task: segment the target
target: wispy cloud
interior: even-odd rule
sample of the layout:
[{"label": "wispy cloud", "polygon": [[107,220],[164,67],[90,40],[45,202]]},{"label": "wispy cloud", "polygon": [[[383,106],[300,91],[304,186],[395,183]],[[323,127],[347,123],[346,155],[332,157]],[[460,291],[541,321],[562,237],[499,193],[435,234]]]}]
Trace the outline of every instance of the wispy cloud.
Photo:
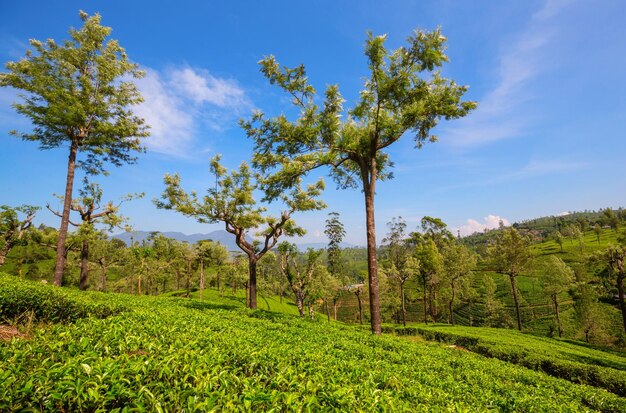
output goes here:
[{"label": "wispy cloud", "polygon": [[560,174],[582,170],[591,167],[590,163],[578,161],[572,161],[560,159],[540,160],[535,159],[530,161],[519,169],[503,173],[494,173],[486,179],[470,181],[441,188],[443,190],[448,190],[462,188],[475,187],[499,184],[528,179],[542,176]]},{"label": "wispy cloud", "polygon": [[461,236],[470,235],[477,232],[482,232],[488,229],[494,229],[499,227],[501,222],[505,226],[509,226],[510,224],[509,220],[498,215],[489,214],[488,216],[484,217],[482,222],[471,218],[467,220],[467,223],[455,229],[460,232]]},{"label": "wispy cloud", "polygon": [[549,46],[553,40],[557,28],[554,17],[571,1],[567,0],[547,0],[541,9],[532,15],[528,24],[512,45],[506,47],[506,51],[499,57],[498,81],[490,91],[480,100],[478,109],[467,117],[456,122],[450,127],[444,129],[441,135],[446,137],[445,142],[457,147],[467,147],[481,145],[518,136],[527,128],[532,116],[524,113],[523,105],[533,98],[529,85],[542,71],[542,56],[549,51]]},{"label": "wispy cloud", "polygon": [[135,109],[137,114],[145,119],[151,127],[151,136],[146,141],[150,150],[164,154],[182,157],[196,151],[197,135],[200,129],[204,126],[211,130],[220,131],[235,125],[236,119],[253,106],[243,88],[234,80],[215,77],[205,70],[183,66],[161,71],[147,68],[145,78],[136,81],[145,101]]}]

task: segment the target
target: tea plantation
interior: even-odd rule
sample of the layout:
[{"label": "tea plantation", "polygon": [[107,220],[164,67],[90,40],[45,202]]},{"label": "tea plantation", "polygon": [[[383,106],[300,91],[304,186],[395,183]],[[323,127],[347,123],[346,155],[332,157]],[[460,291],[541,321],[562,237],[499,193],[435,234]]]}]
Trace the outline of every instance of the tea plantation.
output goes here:
[{"label": "tea plantation", "polygon": [[20,281],[13,277],[0,275],[0,318],[5,323],[28,320],[33,323],[28,336],[0,343],[0,411],[365,411],[550,411],[626,411],[626,399],[600,388],[574,383],[509,363],[434,343],[422,343],[388,335],[377,337],[349,326],[301,320],[289,315],[233,308],[218,302],[209,303],[181,298],[138,297],[112,294],[83,293]]}]

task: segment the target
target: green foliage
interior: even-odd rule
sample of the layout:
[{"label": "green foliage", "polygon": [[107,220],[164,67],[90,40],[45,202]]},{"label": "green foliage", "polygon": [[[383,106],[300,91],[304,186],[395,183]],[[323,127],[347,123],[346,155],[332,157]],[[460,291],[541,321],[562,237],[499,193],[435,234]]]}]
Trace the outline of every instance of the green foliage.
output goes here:
[{"label": "green foliage", "polygon": [[0,316],[0,323],[13,321],[25,317],[32,317],[32,321],[47,322],[72,322],[82,318],[89,317],[104,318],[121,312],[127,309],[125,305],[108,301],[105,295],[98,293],[90,293],[81,294],[69,290],[54,288],[41,283],[24,281],[20,280],[15,277],[0,273]]},{"label": "green foliage", "polygon": [[134,63],[130,62],[124,50],[116,40],[107,40],[112,28],[100,25],[101,15],[89,16],[81,11],[82,29],[70,29],[70,39],[60,44],[51,39],[45,41],[29,40],[34,51],[27,51],[26,56],[19,61],[7,63],[8,73],[0,73],[0,86],[14,88],[24,92],[23,102],[12,105],[17,112],[29,118],[35,129],[28,133],[11,132],[25,140],[37,141],[42,149],[58,148],[69,141],[87,156],[78,165],[91,173],[104,173],[104,162],[109,162],[117,166],[135,161],[132,152],[143,150],[139,138],[149,136],[144,121],[133,114],[131,107],[143,101],[136,87],[128,78],[140,78],[143,74]]},{"label": "green foliage", "polygon": [[510,330],[435,325],[415,327],[405,330],[398,327],[398,333],[402,335],[412,335],[416,333],[427,339],[461,346],[474,352],[536,370],[577,383],[581,383],[603,388],[622,396],[626,396],[626,354],[592,349],[580,342],[559,340],[534,336]]},{"label": "green foliage", "polygon": [[207,303],[184,299],[101,295],[111,304],[128,306],[131,310],[103,319],[92,318],[37,329],[31,338],[0,343],[0,411],[77,411],[306,411],[509,411],[593,411],[616,412],[626,409],[625,400],[600,389],[577,385],[506,363],[433,344],[417,343],[388,336],[379,337],[345,326],[301,320],[297,318],[259,311],[226,309]]}]

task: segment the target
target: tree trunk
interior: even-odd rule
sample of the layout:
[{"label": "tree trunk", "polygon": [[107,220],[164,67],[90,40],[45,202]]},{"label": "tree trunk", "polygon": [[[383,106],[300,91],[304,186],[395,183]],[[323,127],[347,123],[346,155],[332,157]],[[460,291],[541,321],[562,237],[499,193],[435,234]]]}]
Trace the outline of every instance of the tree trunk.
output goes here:
[{"label": "tree trunk", "polygon": [[88,288],[89,280],[89,268],[88,264],[89,254],[89,243],[87,239],[84,239],[82,243],[81,254],[81,262],[80,277],[79,286],[80,290],[84,291]]},{"label": "tree trunk", "polygon": [[301,293],[298,289],[294,288],[294,293],[296,304],[300,317],[303,318],[305,317],[304,308],[304,301]]},{"label": "tree trunk", "polygon": [[449,316],[450,314],[449,321],[451,325],[455,325],[453,309],[455,296],[455,287],[454,282],[451,282],[451,298],[449,302]]},{"label": "tree trunk", "polygon": [[203,291],[205,287],[205,281],[204,266],[204,262],[202,259],[200,262],[200,299],[202,302],[203,298]]},{"label": "tree trunk", "polygon": [[618,295],[620,307],[622,315],[622,319],[624,328],[625,333],[626,331],[626,307],[624,287],[623,283],[624,279],[624,275],[618,275],[617,280]]},{"label": "tree trunk", "polygon": [[562,331],[559,314],[559,310],[558,303],[557,294],[553,294],[552,297],[553,302],[555,310],[555,315],[557,324],[557,328],[558,336],[562,338]]},{"label": "tree trunk", "polygon": [[257,261],[256,257],[250,256],[249,259],[249,309],[256,309],[257,307]]},{"label": "tree trunk", "polygon": [[472,327],[473,325],[472,308],[472,303],[471,298],[469,302],[468,300],[469,322],[469,326]]},{"label": "tree trunk", "polygon": [[61,224],[59,231],[56,252],[56,259],[54,277],[54,285],[58,286],[62,286],[65,266],[65,246],[68,230],[70,210],[71,203],[76,163],[76,158],[78,147],[77,143],[73,141],[70,147],[70,153],[68,159],[68,166],[66,182],[66,187],[64,197],[64,203]]},{"label": "tree trunk", "polygon": [[400,283],[401,300],[401,304],[402,318],[403,326],[406,326],[406,312],[405,299],[404,282]]},{"label": "tree trunk", "polygon": [[513,275],[509,275],[512,290],[515,307],[518,329],[520,331],[522,331],[522,326],[521,315],[519,305],[517,290],[515,276]]},{"label": "tree trunk", "polygon": [[[379,300],[379,294],[377,270],[376,244],[375,223],[374,195],[375,195],[374,185],[372,182],[365,191],[366,224],[367,232],[367,255],[368,261],[369,295],[370,308],[371,326],[372,333],[379,335],[381,334],[381,320]],[[371,179],[374,183],[375,176]],[[361,315],[361,324],[362,322],[362,313]]]},{"label": "tree trunk", "polygon": [[106,287],[107,275],[108,269],[106,265],[101,265],[101,289],[104,293],[106,291]]},{"label": "tree trunk", "polygon": [[333,298],[333,305],[334,319],[336,322],[337,318],[337,315],[339,304],[337,299],[335,298]]},{"label": "tree trunk", "polygon": [[427,281],[425,275],[423,278],[423,305],[424,323],[428,325],[427,312]]},{"label": "tree trunk", "polygon": [[7,240],[4,245],[0,251],[0,265],[4,265],[6,257],[13,246],[13,243],[12,243]]},{"label": "tree trunk", "polygon": [[359,323],[362,324],[363,324],[362,304],[361,295],[361,291],[358,291],[356,294],[358,301],[359,319]]},{"label": "tree trunk", "polygon": [[328,299],[326,298],[324,298],[324,303],[327,316],[327,320],[329,323],[331,319],[330,312],[330,308],[328,304]]},{"label": "tree trunk", "polygon": [[314,306],[313,304],[309,304],[308,307],[309,315],[311,320],[314,320],[315,318],[315,313]]}]

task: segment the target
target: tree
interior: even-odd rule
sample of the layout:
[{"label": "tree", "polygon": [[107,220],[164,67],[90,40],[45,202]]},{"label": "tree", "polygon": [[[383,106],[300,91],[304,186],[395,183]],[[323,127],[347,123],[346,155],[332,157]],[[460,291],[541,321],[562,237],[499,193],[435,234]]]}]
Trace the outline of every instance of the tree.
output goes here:
[{"label": "tree", "polygon": [[[438,249],[434,241],[430,238],[426,238],[418,245],[414,253],[415,257],[419,260],[420,266],[419,275],[422,283],[423,297],[423,303],[424,323],[428,323],[428,309],[427,300],[433,295],[429,293],[429,286],[432,291],[432,285],[436,283],[443,266],[443,258]],[[431,299],[430,304],[431,316],[434,315],[433,304]]]},{"label": "tree", "polygon": [[447,225],[439,218],[435,218],[428,216],[426,216],[421,219],[421,224],[423,235],[424,236],[433,240],[438,248],[442,249],[446,245],[453,241],[454,237],[452,233],[447,229]]},{"label": "tree", "polygon": [[116,238],[108,239],[106,232],[98,231],[95,238],[92,242],[92,247],[90,247],[90,255],[92,259],[100,269],[100,291],[107,291],[107,278],[109,269],[124,262],[128,259],[128,254],[126,248],[126,244],[121,240]]},{"label": "tree", "polygon": [[345,112],[337,84],[327,87],[322,108],[315,103],[315,89],[308,82],[305,69],[302,65],[292,69],[280,66],[272,55],[260,61],[262,72],[271,84],[276,84],[293,97],[292,103],[300,110],[299,119],[290,122],[284,114],[270,120],[260,111],[255,113],[250,121],[242,121],[242,126],[255,143],[254,166],[267,173],[274,172],[267,182],[269,198],[277,196],[303,175],[322,166],[328,166],[339,188],[359,188],[364,192],[367,239],[369,295],[372,333],[381,334],[381,326],[377,269],[374,202],[377,181],[392,178],[392,164],[387,149],[407,133],[413,134],[416,147],[421,148],[427,141],[434,142],[437,138],[429,132],[442,119],[453,119],[463,117],[476,107],[476,103],[460,101],[467,88],[441,76],[438,70],[448,59],[444,52],[446,40],[439,29],[430,32],[416,31],[407,39],[408,45],[389,52],[385,47],[386,35],[375,36],[369,32],[365,48],[370,74],[355,106]]},{"label": "tree", "polygon": [[[10,207],[3,204],[0,208],[0,265],[3,265],[8,254],[13,247],[23,241],[27,232],[32,226],[32,222],[35,217],[36,213],[40,208],[35,206],[25,205],[14,207]],[[25,216],[20,219],[20,214]]]},{"label": "tree", "polygon": [[489,253],[492,264],[496,272],[507,275],[510,281],[515,308],[518,330],[522,331],[522,324],[516,278],[523,272],[529,269],[532,262],[532,255],[529,246],[528,239],[524,237],[514,228],[509,228],[504,230],[496,240],[495,244],[489,248]]},{"label": "tree", "polygon": [[24,92],[23,102],[12,105],[16,111],[30,119],[34,127],[32,132],[24,133],[10,132],[26,141],[38,141],[41,149],[54,149],[69,144],[69,154],[61,224],[58,238],[54,282],[58,287],[62,284],[65,256],[64,252],[68,229],[75,170],[77,166],[92,174],[106,173],[105,162],[118,166],[136,161],[131,152],[143,150],[139,138],[149,136],[144,121],[133,114],[131,106],[140,103],[142,99],[135,85],[126,79],[144,76],[137,65],[129,61],[124,50],[116,40],[107,40],[112,28],[100,25],[100,15],[89,16],[81,10],[80,17],[84,24],[80,30],[73,29],[69,31],[71,39],[59,44],[50,38],[45,42],[29,40],[35,52],[28,50],[24,58],[16,62],[7,62],[8,73],[0,73],[0,86],[14,88]]},{"label": "tree", "polygon": [[324,234],[328,237],[329,241],[327,249],[327,253],[328,269],[334,276],[338,275],[340,269],[341,253],[341,243],[346,234],[343,223],[339,219],[339,213],[335,212],[330,212],[326,221],[325,222],[325,227]]},{"label": "tree", "polygon": [[[111,200],[103,206],[102,201],[103,191],[97,183],[91,183],[85,178],[83,181],[83,188],[79,190],[80,197],[73,199],[70,205],[70,210],[78,213],[80,217],[80,222],[74,222],[70,219],[67,220],[72,225],[79,228],[79,234],[82,240],[81,255],[81,265],[79,287],[82,290],[86,290],[89,283],[89,250],[90,240],[95,237],[95,224],[104,224],[109,232],[116,228],[120,228],[128,231],[132,230],[129,226],[125,226],[126,218],[119,214],[119,208],[122,203],[134,199],[143,197],[144,194],[131,194],[124,196],[116,206]],[[46,207],[55,215],[62,218],[62,213],[52,209],[48,203]],[[64,197],[59,197],[62,201]]]},{"label": "tree", "polygon": [[560,318],[559,309],[558,296],[572,287],[575,281],[574,271],[561,259],[551,254],[543,264],[539,274],[539,278],[544,291],[550,298],[555,310],[555,316],[557,327],[557,332],[560,338],[562,335],[562,328]]},{"label": "tree", "polygon": [[598,244],[600,244],[600,239],[603,231],[600,225],[596,223],[593,227],[593,232],[595,233],[597,240]]},{"label": "tree", "polygon": [[200,299],[202,300],[203,291],[205,287],[205,269],[207,264],[215,266],[216,270],[216,278],[215,276],[217,290],[220,291],[221,267],[229,259],[229,254],[227,248],[217,241],[217,243],[210,240],[202,240],[197,242],[196,246],[200,268]]},{"label": "tree", "polygon": [[314,281],[315,277],[319,275],[320,265],[321,250],[308,249],[304,256],[300,255],[296,245],[285,241],[278,245],[279,262],[280,270],[284,275],[294,295],[294,298],[300,317],[305,317],[304,307],[308,300],[311,293],[311,288]]},{"label": "tree", "polygon": [[449,284],[450,290],[450,298],[448,303],[449,315],[449,323],[455,325],[454,316],[454,306],[456,297],[462,287],[468,287],[471,280],[472,272],[475,269],[477,261],[476,256],[469,248],[464,245],[456,243],[453,243],[446,246],[443,251],[443,269],[446,275],[446,279]]},{"label": "tree", "polygon": [[561,232],[557,230],[554,234],[554,239],[556,243],[560,246],[560,252],[563,253],[563,245],[564,241],[563,236]]},{"label": "tree", "polygon": [[602,216],[602,221],[606,224],[604,225],[610,226],[616,233],[619,227],[620,221],[620,220],[617,214],[610,208],[605,208],[607,209],[602,210],[603,215]]},{"label": "tree", "polygon": [[618,296],[619,304],[622,316],[624,331],[626,334],[626,306],[624,280],[626,279],[626,245],[610,245],[604,252],[602,257],[608,268],[608,275],[614,278],[616,287],[618,291]]},{"label": "tree", "polygon": [[406,325],[406,307],[405,286],[406,282],[418,274],[420,269],[420,263],[418,259],[409,255],[409,246],[405,235],[406,223],[401,216],[393,219],[388,223],[389,231],[387,236],[382,242],[386,244],[386,249],[389,263],[388,276],[396,279],[398,284],[400,295],[400,308],[403,325]]},{"label": "tree", "polygon": [[[201,223],[224,223],[226,231],[234,235],[236,243],[248,258],[249,270],[250,308],[257,309],[257,262],[275,246],[281,236],[300,236],[306,233],[304,229],[297,226],[292,216],[295,212],[323,209],[326,205],[317,198],[325,187],[322,180],[302,190],[299,179],[290,190],[282,194],[280,198],[287,207],[278,218],[265,214],[267,208],[257,205],[252,193],[261,185],[261,179],[253,175],[247,164],[243,161],[238,170],[229,172],[220,164],[220,156],[215,156],[211,162],[211,170],[215,177],[215,187],[207,189],[207,194],[200,201],[195,192],[187,193],[181,187],[179,175],[166,175],[164,179],[166,188],[161,197],[163,201],[153,200],[158,208],[177,210],[184,215],[196,218]],[[260,243],[252,242],[247,236],[248,230],[259,230],[258,235],[264,240]]]},{"label": "tree", "polygon": [[329,294],[324,298],[327,311],[327,315],[329,318],[328,300],[331,299],[333,306],[333,319],[337,321],[337,313],[339,306],[339,300],[344,290],[340,287],[344,285],[347,279],[346,275],[341,272],[345,269],[342,264],[342,256],[341,243],[346,234],[344,226],[339,217],[339,213],[335,212],[330,212],[325,223],[325,229],[324,233],[328,237],[329,241],[327,248],[327,254],[328,270],[332,276],[331,279],[332,286],[328,288]]}]

